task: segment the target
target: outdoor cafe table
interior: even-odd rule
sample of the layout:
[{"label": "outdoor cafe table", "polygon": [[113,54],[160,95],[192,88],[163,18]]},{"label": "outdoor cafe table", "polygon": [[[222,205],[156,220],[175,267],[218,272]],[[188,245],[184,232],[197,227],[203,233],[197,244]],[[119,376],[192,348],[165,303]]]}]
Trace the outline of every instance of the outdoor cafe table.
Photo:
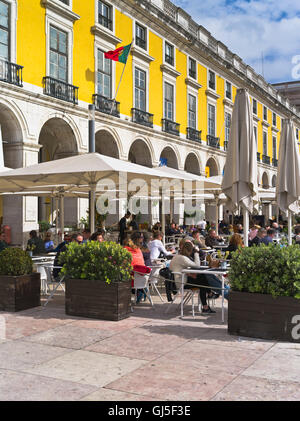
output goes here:
[{"label": "outdoor cafe table", "polygon": [[184,287],[186,280],[188,274],[209,274],[219,276],[221,276],[222,280],[222,323],[224,323],[224,295],[225,277],[224,277],[228,272],[228,270],[216,269],[217,268],[208,269],[206,265],[198,268],[188,269],[183,269],[182,271],[181,292],[181,318],[183,318]]},{"label": "outdoor cafe table", "polygon": [[56,253],[50,253],[46,255],[41,255],[32,257],[32,263],[36,266],[36,270],[39,274],[40,272],[41,284],[41,289],[44,294],[47,292],[47,281],[46,283],[47,276],[44,267],[45,265],[54,263],[54,258],[55,260]]}]

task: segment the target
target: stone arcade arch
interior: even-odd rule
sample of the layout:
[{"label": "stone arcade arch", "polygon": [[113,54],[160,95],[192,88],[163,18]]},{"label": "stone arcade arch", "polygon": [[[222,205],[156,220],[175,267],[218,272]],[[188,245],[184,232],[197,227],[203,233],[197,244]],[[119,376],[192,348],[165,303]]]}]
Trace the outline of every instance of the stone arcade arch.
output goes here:
[{"label": "stone arcade arch", "polygon": [[95,148],[96,146],[96,153],[97,152],[106,156],[107,156],[119,159],[120,157],[120,153],[118,144],[114,137],[108,130],[102,129],[98,131],[97,132],[95,138],[96,143]]},{"label": "stone arcade arch", "polygon": [[270,187],[269,182],[268,174],[265,172],[264,171],[262,178],[262,188],[264,189],[268,189]]},{"label": "stone arcade arch", "polygon": [[[18,110],[14,110],[13,107],[8,104],[0,103],[0,125],[3,144],[4,166],[11,168],[21,168],[24,164],[24,137],[26,132],[25,127],[26,123],[22,119]],[[19,245],[23,244],[23,224],[26,219],[24,214],[25,212],[24,201],[22,197],[8,195],[4,197],[0,197],[0,224],[9,225],[11,228],[11,238],[12,244]]]},{"label": "stone arcade arch", "polygon": [[219,167],[217,162],[214,158],[210,157],[207,161],[206,166],[206,175],[210,177],[219,175]]},{"label": "stone arcade arch", "polygon": [[[39,137],[39,143],[41,147],[39,154],[39,162],[45,162],[69,157],[78,154],[78,145],[74,131],[70,125],[63,119],[59,117],[53,117],[45,122],[41,129]],[[73,198],[65,198],[65,225],[74,225],[78,223],[80,218],[81,210],[80,207],[84,202],[84,208],[86,208],[87,202]],[[38,220],[49,220],[55,209],[54,202],[51,198],[39,198],[38,213]],[[81,211],[86,213],[86,209]]]},{"label": "stone arcade arch", "polygon": [[149,148],[145,141],[141,139],[136,139],[132,144],[129,151],[128,156],[128,161],[151,168],[153,166],[153,162],[150,149]]},{"label": "stone arcade arch", "polygon": [[166,165],[171,168],[177,169],[179,168],[178,161],[175,151],[170,147],[168,146],[162,150],[160,157],[160,159],[166,160]]},{"label": "stone arcade arch", "polygon": [[199,160],[198,160],[197,156],[193,153],[189,153],[186,158],[184,170],[190,173],[197,175],[201,175],[200,166]]}]

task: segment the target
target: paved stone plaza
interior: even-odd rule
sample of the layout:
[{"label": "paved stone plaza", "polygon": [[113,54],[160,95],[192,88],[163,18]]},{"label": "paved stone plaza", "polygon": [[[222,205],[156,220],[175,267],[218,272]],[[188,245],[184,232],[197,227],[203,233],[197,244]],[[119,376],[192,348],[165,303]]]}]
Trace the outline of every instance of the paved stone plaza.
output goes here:
[{"label": "paved stone plaza", "polygon": [[259,401],[300,400],[300,344],[280,343],[234,337],[227,334],[227,325],[221,322],[221,299],[216,301],[217,315],[198,315],[193,319],[189,307],[184,308],[187,315],[183,321],[178,316],[178,307],[174,307],[169,313],[165,313],[166,306],[154,296],[155,310],[147,303],[141,303],[134,311],[131,317],[119,322],[104,321],[66,316],[64,309],[64,296],[59,294],[46,306],[15,313],[0,312],[3,336],[3,317],[5,321],[6,339],[0,339],[0,401],[50,401],[54,400],[75,401],[194,401],[255,400]]}]

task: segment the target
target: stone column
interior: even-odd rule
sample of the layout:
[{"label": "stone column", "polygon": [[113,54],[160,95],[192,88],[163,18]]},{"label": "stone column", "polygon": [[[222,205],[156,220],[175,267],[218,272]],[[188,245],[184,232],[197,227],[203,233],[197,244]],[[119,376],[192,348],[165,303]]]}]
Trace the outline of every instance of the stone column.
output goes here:
[{"label": "stone column", "polygon": [[[11,241],[12,245],[24,246],[26,244],[29,237],[28,233],[34,229],[38,230],[38,201],[37,197],[24,197],[20,196],[6,195],[3,200],[3,224],[11,226]],[[40,147],[37,143],[27,142],[11,143],[6,144],[4,149],[5,163],[6,166],[14,169],[29,166],[38,163],[38,154]]]}]

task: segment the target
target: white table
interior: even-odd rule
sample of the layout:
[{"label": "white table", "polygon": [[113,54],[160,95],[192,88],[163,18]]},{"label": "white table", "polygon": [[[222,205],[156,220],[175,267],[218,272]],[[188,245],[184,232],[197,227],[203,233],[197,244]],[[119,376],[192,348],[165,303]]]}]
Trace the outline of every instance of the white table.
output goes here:
[{"label": "white table", "polygon": [[211,270],[206,267],[208,266],[200,266],[199,269],[183,269],[182,271],[181,292],[181,318],[183,318],[183,304],[184,290],[184,286],[186,282],[187,275],[190,274],[209,274],[219,276],[223,277],[222,278],[222,321],[224,324],[224,292],[225,280],[224,275],[228,274],[228,270]]}]

